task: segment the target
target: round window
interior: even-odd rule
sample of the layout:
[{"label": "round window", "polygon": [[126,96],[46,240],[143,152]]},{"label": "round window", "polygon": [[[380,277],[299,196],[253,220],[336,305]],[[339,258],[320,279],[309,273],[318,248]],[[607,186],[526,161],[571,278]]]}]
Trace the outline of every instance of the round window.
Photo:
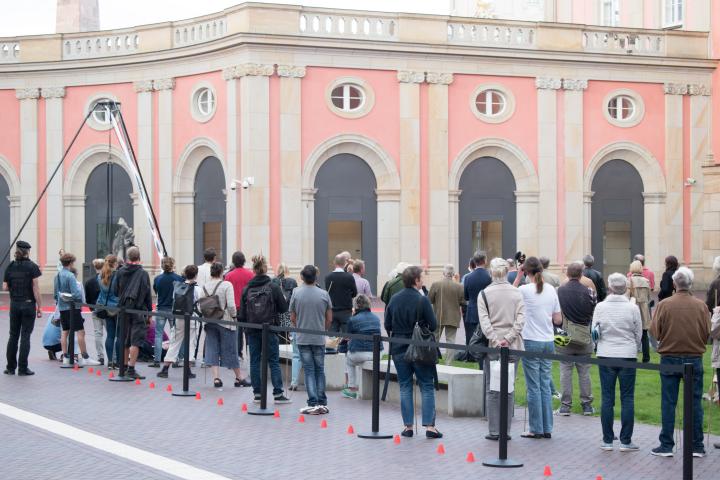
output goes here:
[{"label": "round window", "polygon": [[110,125],[111,119],[111,115],[108,111],[107,106],[103,103],[109,102],[109,99],[103,98],[104,99],[99,99],[94,102],[92,108],[92,114],[93,120],[99,124],[99,125],[106,126]]},{"label": "round window", "polygon": [[207,82],[202,82],[194,87],[190,100],[190,106],[191,114],[194,120],[200,123],[208,122],[214,116],[217,106],[217,95],[211,84]]},{"label": "round window", "polygon": [[505,96],[500,91],[491,89],[481,91],[476,97],[475,106],[480,114],[489,117],[497,117],[502,115],[505,111],[507,102]]},{"label": "round window", "polygon": [[362,108],[365,102],[365,94],[362,88],[356,85],[350,84],[341,84],[332,89],[331,95],[331,99],[333,106],[342,111],[347,112],[353,112]]},{"label": "round window", "polygon": [[619,95],[610,99],[607,106],[609,116],[614,120],[623,121],[627,121],[632,119],[636,109],[634,100],[630,97],[626,95]]},{"label": "round window", "polygon": [[208,88],[203,88],[198,91],[197,98],[197,108],[199,113],[204,116],[208,116],[212,114],[214,110],[215,106],[215,98],[213,92]]}]

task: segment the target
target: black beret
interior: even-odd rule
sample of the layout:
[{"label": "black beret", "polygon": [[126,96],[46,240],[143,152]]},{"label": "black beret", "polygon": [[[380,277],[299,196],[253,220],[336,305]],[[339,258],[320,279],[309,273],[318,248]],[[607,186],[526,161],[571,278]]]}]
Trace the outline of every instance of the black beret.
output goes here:
[{"label": "black beret", "polygon": [[16,242],[16,246],[19,248],[24,249],[31,249],[31,245],[29,243],[25,241],[20,240]]}]

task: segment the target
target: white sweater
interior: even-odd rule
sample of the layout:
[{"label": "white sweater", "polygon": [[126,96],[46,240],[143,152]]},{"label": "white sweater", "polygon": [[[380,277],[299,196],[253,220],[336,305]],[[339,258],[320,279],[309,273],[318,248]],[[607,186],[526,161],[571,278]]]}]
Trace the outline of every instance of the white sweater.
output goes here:
[{"label": "white sweater", "polygon": [[642,324],[639,308],[623,295],[609,294],[605,300],[597,305],[594,312],[592,324],[593,329],[597,328],[600,334],[596,353],[598,357],[628,358],[636,358],[641,348]]},{"label": "white sweater", "polygon": [[[222,320],[227,321],[236,321],[237,312],[236,310],[233,285],[229,282],[221,279],[211,279],[201,290],[199,297],[200,298],[212,295],[217,285],[217,290],[215,294],[218,296],[221,306],[224,310],[224,316]],[[235,326],[222,325],[222,327],[232,330],[236,330]]]}]

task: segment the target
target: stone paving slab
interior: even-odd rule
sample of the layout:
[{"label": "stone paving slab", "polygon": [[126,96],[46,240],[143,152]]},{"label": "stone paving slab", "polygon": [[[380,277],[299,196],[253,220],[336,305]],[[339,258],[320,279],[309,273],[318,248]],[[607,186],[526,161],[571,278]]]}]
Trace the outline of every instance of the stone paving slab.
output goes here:
[{"label": "stone paving slab", "polygon": [[[500,470],[483,467],[480,461],[497,457],[497,443],[484,440],[488,425],[482,420],[438,416],[437,425],[444,435],[445,456],[435,453],[439,442],[423,438],[402,439],[400,446],[385,440],[362,440],[345,432],[350,423],[359,432],[370,428],[370,401],[342,399],[336,391],[329,394],[330,414],[322,417],[307,416],[304,424],[298,423],[298,409],[304,405],[305,392],[294,392],[292,404],[279,406],[280,418],[248,416],[240,411],[244,401],[252,408],[250,388],[232,388],[232,373],[222,372],[226,386],[220,392],[213,388],[207,371],[197,368],[198,379],[190,385],[201,393],[202,399],[172,397],[165,389],[169,382],[175,390],[181,388],[180,369],[172,369],[169,381],[149,377],[141,385],[109,383],[106,368],[100,377],[82,371],[63,370],[49,360],[40,345],[43,322],[39,321],[33,340],[30,365],[38,374],[33,377],[0,376],[0,401],[88,431],[232,478],[274,479],[279,477],[314,478],[320,475],[345,476],[406,476],[413,473],[428,478],[542,479],[544,465],[551,465],[554,479],[593,480],[600,474],[606,480],[680,479],[682,470],[681,458],[664,459],[652,457],[649,450],[657,444],[658,427],[636,424],[634,440],[643,450],[637,453],[603,452],[599,448],[601,430],[599,419],[576,416],[555,418],[553,440],[520,439],[525,410],[517,409],[509,455],[526,463],[522,469]],[[0,443],[0,478],[15,479],[69,476],[76,478],[170,478],[154,470],[64,439],[0,416],[0,426],[5,442]],[[710,449],[706,458],[695,460],[695,479],[716,479],[720,468],[720,450]],[[398,406],[381,404],[381,430],[397,434],[402,427]],[[0,313],[0,346],[7,340],[7,314]],[[471,450],[478,462],[470,464],[464,460]],[[154,375],[157,370],[141,365],[141,372]],[[328,421],[328,429],[319,428],[322,418]],[[216,406],[218,397],[223,397],[225,406]],[[157,385],[153,391],[147,385],[152,379]]]}]

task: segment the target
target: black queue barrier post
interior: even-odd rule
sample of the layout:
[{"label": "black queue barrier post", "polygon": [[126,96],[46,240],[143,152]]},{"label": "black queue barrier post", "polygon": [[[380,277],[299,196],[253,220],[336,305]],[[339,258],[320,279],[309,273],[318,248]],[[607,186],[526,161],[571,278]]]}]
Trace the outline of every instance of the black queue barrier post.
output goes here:
[{"label": "black queue barrier post", "polygon": [[381,336],[377,334],[373,334],[373,360],[372,383],[372,411],[371,432],[358,434],[358,438],[369,439],[389,439],[394,438],[392,434],[379,433],[380,390],[380,381],[379,377],[380,369],[380,360]]},{"label": "black queue barrier post", "polygon": [[190,357],[190,315],[185,313],[183,321],[184,323],[183,350],[184,359],[183,362],[183,382],[182,391],[178,392],[173,392],[171,396],[184,397],[195,397],[197,393],[189,391]]},{"label": "black queue barrier post", "polygon": [[120,307],[117,316],[117,332],[115,340],[115,350],[119,361],[118,364],[118,375],[108,379],[112,382],[129,382],[134,381],[134,379],[126,376],[126,364],[127,360],[125,352],[125,340],[127,336],[127,328],[126,315],[127,315],[125,307]]},{"label": "black queue barrier post", "polygon": [[[69,331],[67,339],[67,343],[66,352],[69,358],[69,363],[65,365],[64,361],[61,363],[60,368],[73,368],[76,366],[75,357],[75,337],[74,318],[75,302],[71,300],[70,304],[70,308]],[[77,368],[83,368],[78,361]]]},{"label": "black queue barrier post", "polygon": [[692,363],[684,363],[683,380],[684,385],[683,396],[683,480],[692,480],[693,476],[693,418],[694,414],[693,409],[694,368]]},{"label": "black queue barrier post", "polygon": [[500,468],[515,468],[522,467],[523,463],[507,458],[508,449],[507,448],[508,437],[507,426],[510,413],[508,408],[509,372],[509,347],[501,347],[500,352],[500,414],[499,437],[499,454],[497,459],[482,462],[484,466]]},{"label": "black queue barrier post", "polygon": [[270,332],[270,328],[269,324],[265,323],[262,325],[261,342],[261,378],[260,407],[249,410],[247,413],[251,415],[266,416],[274,415],[274,411],[267,408],[268,359],[268,343]]}]

